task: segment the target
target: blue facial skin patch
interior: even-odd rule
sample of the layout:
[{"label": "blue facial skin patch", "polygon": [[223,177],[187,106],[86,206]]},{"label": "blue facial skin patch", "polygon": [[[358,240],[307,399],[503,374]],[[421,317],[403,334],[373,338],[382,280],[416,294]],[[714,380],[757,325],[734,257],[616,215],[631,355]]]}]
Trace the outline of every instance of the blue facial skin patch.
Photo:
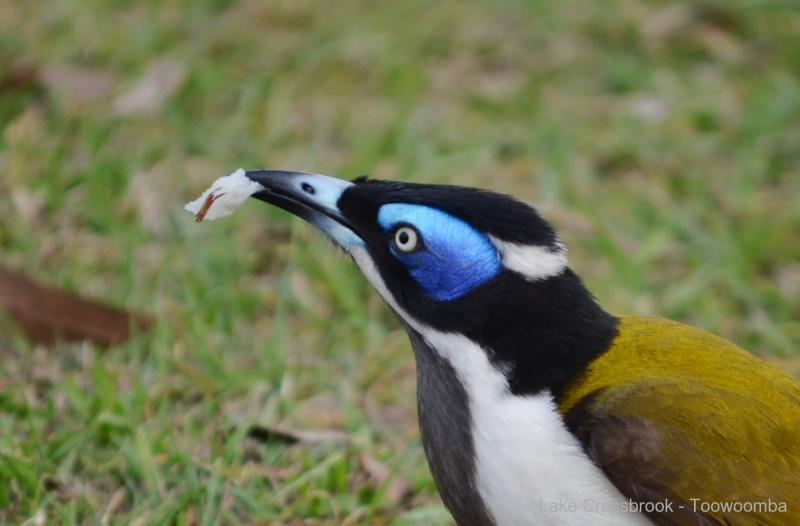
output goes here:
[{"label": "blue facial skin patch", "polygon": [[497,250],[487,237],[466,223],[440,210],[422,205],[393,203],[384,205],[378,211],[378,222],[387,234],[392,232],[400,225],[409,225],[415,228],[420,236],[421,248],[408,254],[399,251],[394,244],[393,240],[389,240],[391,253],[409,270],[411,275],[432,298],[441,301],[447,301],[457,299],[498,274],[503,269]]}]

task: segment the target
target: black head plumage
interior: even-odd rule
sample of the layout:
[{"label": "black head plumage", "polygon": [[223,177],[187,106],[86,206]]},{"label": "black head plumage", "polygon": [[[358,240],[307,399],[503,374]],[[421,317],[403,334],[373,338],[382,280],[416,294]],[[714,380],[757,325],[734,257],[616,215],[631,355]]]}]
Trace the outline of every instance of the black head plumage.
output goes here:
[{"label": "black head plumage", "polygon": [[479,189],[446,185],[433,185],[360,179],[341,196],[338,206],[347,218],[364,229],[360,234],[365,240],[378,270],[399,304],[416,319],[438,330],[463,334],[489,351],[491,360],[508,372],[510,389],[517,394],[533,394],[547,388],[557,396],[573,378],[577,377],[591,360],[607,349],[616,332],[616,319],[601,309],[575,273],[568,268],[558,275],[539,281],[532,281],[515,272],[503,271],[465,295],[446,302],[432,300],[409,275],[409,271],[385,250],[386,235],[376,224],[377,211],[384,205],[392,203],[415,204],[437,209],[468,223],[481,232],[507,242],[561,250],[561,246],[555,231],[533,208],[509,196]]},{"label": "black head plumage", "polygon": [[559,240],[549,224],[543,220],[536,210],[528,205],[504,194],[464,186],[424,184],[376,180],[361,177],[355,180],[356,184],[345,192],[339,202],[340,209],[348,216],[374,216],[380,206],[392,202],[423,205],[438,209],[467,222],[480,231],[508,242],[554,247]]}]

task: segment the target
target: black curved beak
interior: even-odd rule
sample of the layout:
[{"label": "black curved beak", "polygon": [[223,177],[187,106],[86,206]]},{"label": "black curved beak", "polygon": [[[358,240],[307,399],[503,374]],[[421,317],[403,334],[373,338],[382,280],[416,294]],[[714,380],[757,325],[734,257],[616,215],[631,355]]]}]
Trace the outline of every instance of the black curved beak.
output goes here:
[{"label": "black curved beak", "polygon": [[245,170],[245,175],[250,179],[260,184],[265,189],[252,194],[253,198],[275,205],[311,223],[324,232],[345,249],[354,244],[363,245],[361,237],[357,234],[357,230],[340,211],[337,204],[340,196],[354,183],[325,175],[294,171],[265,169]]}]

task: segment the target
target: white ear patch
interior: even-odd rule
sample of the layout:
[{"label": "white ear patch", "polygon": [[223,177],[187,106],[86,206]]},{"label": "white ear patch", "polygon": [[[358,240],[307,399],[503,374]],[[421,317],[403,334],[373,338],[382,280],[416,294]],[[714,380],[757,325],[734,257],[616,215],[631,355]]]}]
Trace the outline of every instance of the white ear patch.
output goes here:
[{"label": "white ear patch", "polygon": [[522,275],[529,280],[538,281],[561,274],[568,267],[566,248],[559,243],[555,251],[549,247],[533,245],[525,245],[503,241],[490,235],[490,239],[500,253],[502,262],[505,267]]}]

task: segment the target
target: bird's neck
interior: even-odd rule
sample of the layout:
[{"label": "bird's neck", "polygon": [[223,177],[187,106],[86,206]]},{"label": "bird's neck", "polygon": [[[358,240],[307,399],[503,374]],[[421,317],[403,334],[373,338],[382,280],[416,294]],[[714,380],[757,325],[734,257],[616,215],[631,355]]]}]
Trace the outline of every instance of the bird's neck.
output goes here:
[{"label": "bird's neck", "polygon": [[608,349],[617,332],[617,319],[606,312],[599,306],[576,274],[568,268],[562,275],[534,282],[512,275],[498,285],[501,289],[490,295],[481,308],[484,315],[475,323],[469,324],[463,334],[489,351],[491,362],[507,376],[510,392],[520,395],[532,395],[548,389],[557,399],[571,381],[581,375],[591,361]]},{"label": "bird's neck", "polygon": [[[582,455],[581,446],[559,417],[557,402],[571,380],[580,376],[591,360],[608,348],[616,330],[616,320],[600,309],[572,271],[561,276],[540,282],[522,281],[509,272],[507,281],[498,280],[474,302],[462,301],[449,311],[458,314],[424,318],[432,324],[407,321],[408,312],[398,311],[409,334],[417,361],[419,421],[422,439],[431,470],[444,502],[459,524],[507,524],[562,523],[542,512],[541,500],[556,494],[566,501],[591,499],[597,502],[621,503],[625,500],[590,460]],[[642,524],[619,513],[612,517],[593,516],[593,524]],[[573,317],[581,321],[575,324],[563,323]]]},{"label": "bird's neck", "polygon": [[604,311],[594,300],[577,275],[568,267],[559,275],[533,282],[514,272],[505,272],[472,293],[450,302],[443,308],[436,302],[419,300],[419,294],[405,294],[399,289],[397,297],[390,291],[365,250],[352,250],[351,254],[361,270],[402,321],[425,338],[432,338],[433,333],[462,335],[476,344],[487,354],[491,365],[507,379],[508,387],[513,394],[530,395],[548,391],[558,399],[571,381],[579,377],[590,363],[609,348],[617,332],[617,319]]}]

